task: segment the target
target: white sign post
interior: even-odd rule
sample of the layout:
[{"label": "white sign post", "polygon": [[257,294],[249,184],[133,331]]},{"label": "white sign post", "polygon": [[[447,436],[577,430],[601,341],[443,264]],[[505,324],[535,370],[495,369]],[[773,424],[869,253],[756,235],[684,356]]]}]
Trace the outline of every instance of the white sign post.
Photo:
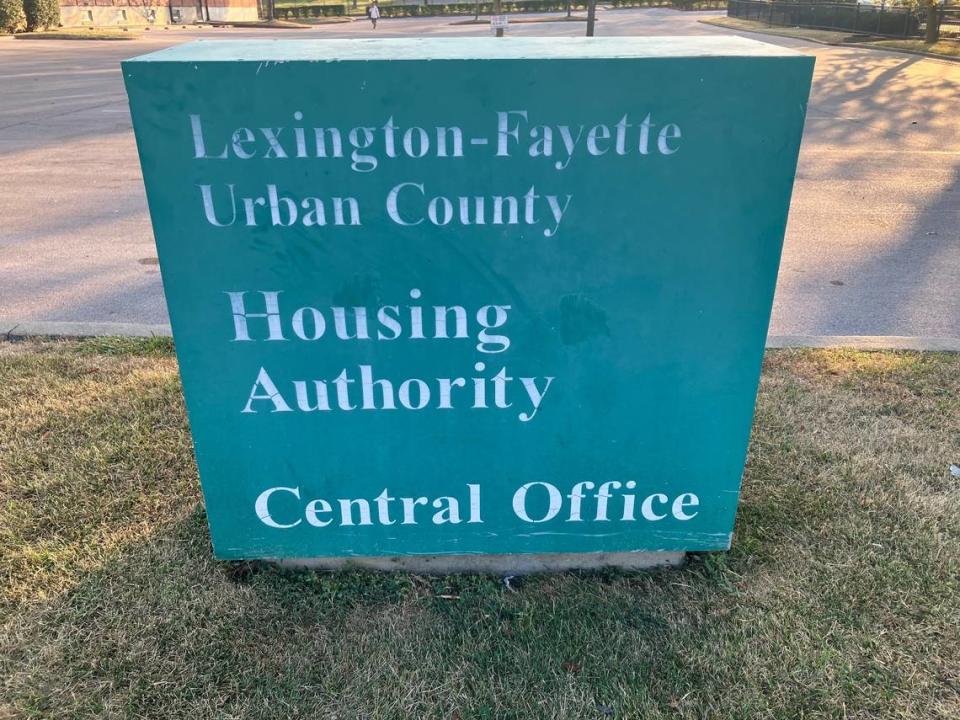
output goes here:
[{"label": "white sign post", "polygon": [[505,30],[508,25],[508,15],[492,15],[490,22],[491,29],[495,32],[499,30]]}]

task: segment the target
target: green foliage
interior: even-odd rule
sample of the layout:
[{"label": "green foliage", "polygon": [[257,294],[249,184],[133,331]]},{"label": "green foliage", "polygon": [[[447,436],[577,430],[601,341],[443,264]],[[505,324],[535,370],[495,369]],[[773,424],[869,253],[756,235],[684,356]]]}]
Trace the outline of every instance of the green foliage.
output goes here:
[{"label": "green foliage", "polygon": [[26,16],[26,22],[28,31],[41,30],[58,26],[60,22],[60,12],[58,0],[23,0],[23,5]]},{"label": "green foliage", "polygon": [[[381,18],[458,15],[473,15],[477,13],[485,15],[495,14],[495,3],[490,0],[482,0],[479,4],[475,2],[458,2],[432,5],[380,4]],[[575,11],[585,11],[588,5],[587,0],[537,0],[504,0],[501,4],[501,12],[509,14],[556,12]],[[725,7],[726,0],[612,0],[604,4],[613,7],[673,7],[684,10]],[[333,16],[347,15],[347,4],[325,5],[303,4],[276,8],[278,16],[287,19]]]},{"label": "green foliage", "polygon": [[23,29],[26,24],[26,17],[24,11],[22,0],[0,0],[0,32],[5,32],[12,33]]},{"label": "green foliage", "polygon": [[346,15],[346,5],[342,4],[335,5],[300,5],[288,7],[276,7],[275,11],[278,17],[286,20],[300,18],[340,16]]}]

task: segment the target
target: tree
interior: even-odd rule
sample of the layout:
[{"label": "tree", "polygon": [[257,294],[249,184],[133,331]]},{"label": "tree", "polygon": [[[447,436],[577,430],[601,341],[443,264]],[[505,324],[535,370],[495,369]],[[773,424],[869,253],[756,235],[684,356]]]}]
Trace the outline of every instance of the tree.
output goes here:
[{"label": "tree", "polygon": [[0,0],[0,31],[13,33],[23,29],[26,25],[26,17],[24,11],[22,0]]},{"label": "tree", "polygon": [[46,29],[50,27],[59,25],[60,18],[59,0],[23,0],[23,5],[26,18],[27,31],[32,31]]},{"label": "tree", "polygon": [[590,37],[594,36],[594,31],[596,11],[596,0],[588,0],[587,13],[586,36]]},{"label": "tree", "polygon": [[940,3],[936,0],[925,0],[924,4],[926,8],[926,31],[925,42],[930,43],[934,43],[939,40],[940,20]]}]

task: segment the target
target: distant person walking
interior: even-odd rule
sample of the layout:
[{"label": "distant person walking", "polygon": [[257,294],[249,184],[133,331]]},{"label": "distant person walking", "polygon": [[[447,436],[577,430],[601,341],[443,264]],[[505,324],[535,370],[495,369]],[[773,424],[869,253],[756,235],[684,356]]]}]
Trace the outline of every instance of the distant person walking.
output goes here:
[{"label": "distant person walking", "polygon": [[380,16],[378,1],[374,0],[373,4],[369,7],[368,12],[369,17],[372,23],[373,29],[376,29],[378,20]]}]

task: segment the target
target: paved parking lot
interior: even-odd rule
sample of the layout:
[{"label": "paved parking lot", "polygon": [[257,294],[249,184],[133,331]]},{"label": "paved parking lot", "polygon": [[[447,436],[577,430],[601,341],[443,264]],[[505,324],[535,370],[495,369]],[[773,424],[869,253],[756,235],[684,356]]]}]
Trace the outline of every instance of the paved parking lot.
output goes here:
[{"label": "paved parking lot", "polygon": [[[771,330],[776,335],[912,335],[960,338],[960,64],[895,53],[818,45],[790,39],[753,36],[817,55],[817,65]],[[34,320],[163,323],[166,317],[151,230],[119,67],[124,58],[199,37],[353,37],[373,35],[367,21],[302,30],[274,31],[195,29],[156,30],[130,42],[0,41],[0,322]],[[683,35],[728,32],[697,22],[706,15],[668,10],[600,11],[598,35]],[[485,27],[454,25],[447,19],[382,20],[376,36],[488,35]],[[513,24],[510,35],[581,35],[581,23]]]}]

